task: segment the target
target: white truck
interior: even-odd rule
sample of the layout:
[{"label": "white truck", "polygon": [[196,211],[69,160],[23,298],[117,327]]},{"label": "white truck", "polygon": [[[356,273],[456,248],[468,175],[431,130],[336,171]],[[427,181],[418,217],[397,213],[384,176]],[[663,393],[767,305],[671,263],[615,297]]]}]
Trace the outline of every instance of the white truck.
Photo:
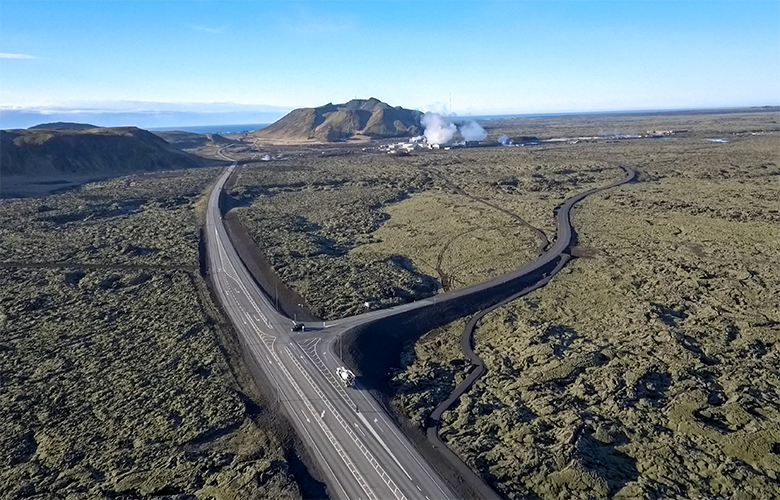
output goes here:
[{"label": "white truck", "polygon": [[353,372],[345,367],[337,367],[336,373],[339,378],[346,387],[353,387],[355,380],[355,376]]}]

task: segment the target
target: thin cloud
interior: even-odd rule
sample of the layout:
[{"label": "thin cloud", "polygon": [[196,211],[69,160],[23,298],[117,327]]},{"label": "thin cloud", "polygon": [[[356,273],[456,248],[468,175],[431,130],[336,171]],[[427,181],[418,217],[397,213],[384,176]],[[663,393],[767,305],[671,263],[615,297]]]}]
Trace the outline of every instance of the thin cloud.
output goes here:
[{"label": "thin cloud", "polygon": [[354,16],[345,15],[337,16],[326,15],[308,8],[298,6],[293,12],[291,16],[283,17],[281,20],[282,25],[288,30],[298,34],[324,34],[337,33],[354,30],[357,24]]},{"label": "thin cloud", "polygon": [[205,32],[213,34],[219,34],[223,32],[226,28],[226,26],[224,26],[217,28],[202,26],[193,25],[191,28],[196,30]]},{"label": "thin cloud", "polygon": [[38,57],[36,56],[25,54],[0,53],[0,59],[38,59]]}]

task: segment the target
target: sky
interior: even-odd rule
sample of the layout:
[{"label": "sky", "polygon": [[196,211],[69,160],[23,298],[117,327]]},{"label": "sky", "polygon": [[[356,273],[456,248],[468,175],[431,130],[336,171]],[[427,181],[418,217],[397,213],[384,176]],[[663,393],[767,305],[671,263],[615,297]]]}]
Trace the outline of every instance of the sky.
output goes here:
[{"label": "sky", "polygon": [[594,1],[342,2],[71,1],[67,2],[1,0],[0,5],[0,125],[5,128],[40,122],[43,115],[85,117],[104,122],[98,125],[133,124],[155,126],[268,122],[293,108],[374,96],[393,105],[426,110],[446,110],[461,115],[516,114],[780,105],[780,1]]}]

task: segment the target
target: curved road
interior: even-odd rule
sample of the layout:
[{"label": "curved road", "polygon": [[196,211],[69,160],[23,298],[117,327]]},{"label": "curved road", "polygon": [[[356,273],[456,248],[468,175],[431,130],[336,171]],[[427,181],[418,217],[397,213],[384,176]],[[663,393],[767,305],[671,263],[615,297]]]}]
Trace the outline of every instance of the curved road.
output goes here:
[{"label": "curved road", "polygon": [[434,471],[367,392],[344,387],[335,377],[336,362],[332,354],[322,351],[326,339],[300,339],[297,334],[290,331],[291,320],[277,312],[268,298],[257,286],[238,256],[229,239],[220,214],[219,199],[223,186],[234,168],[234,163],[217,182],[209,198],[205,231],[210,278],[215,293],[237,332],[244,347],[254,363],[249,363],[262,372],[254,375],[266,378],[274,386],[293,425],[325,475],[332,497],[375,500],[422,498],[431,500],[457,498],[450,488]]},{"label": "curved road", "polygon": [[[292,321],[277,311],[252,278],[230,242],[222,220],[219,201],[225,183],[236,166],[235,161],[217,182],[210,196],[206,217],[205,235],[209,273],[214,292],[233,325],[258,377],[264,378],[273,385],[291,422],[313,457],[317,461],[334,497],[360,499],[444,499],[458,497],[447,483],[438,475],[368,392],[345,387],[336,379],[335,369],[342,364],[334,350],[334,341],[343,333],[359,325],[472,294],[537,271],[562,256],[571,241],[570,210],[573,205],[590,194],[631,181],[637,174],[624,166],[627,176],[621,181],[577,195],[563,203],[556,213],[558,236],[554,244],[536,260],[511,273],[488,282],[423,300],[326,323],[308,323],[307,327],[319,330],[311,333],[291,332]],[[234,161],[224,154],[225,147],[219,152],[223,158]],[[489,489],[484,496],[496,497]]]}]

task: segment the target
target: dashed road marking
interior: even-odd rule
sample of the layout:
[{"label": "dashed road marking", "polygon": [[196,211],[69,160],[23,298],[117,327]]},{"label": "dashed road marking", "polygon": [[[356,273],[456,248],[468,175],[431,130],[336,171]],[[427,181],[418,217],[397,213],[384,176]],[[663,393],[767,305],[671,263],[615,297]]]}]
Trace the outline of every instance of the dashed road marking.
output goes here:
[{"label": "dashed road marking", "polygon": [[406,500],[405,496],[392,479],[374,457],[365,445],[352,430],[348,424],[341,415],[335,408],[309,374],[298,361],[289,348],[285,347],[289,357],[306,379],[326,406],[335,417],[345,431],[375,470],[383,481],[398,500]]}]

